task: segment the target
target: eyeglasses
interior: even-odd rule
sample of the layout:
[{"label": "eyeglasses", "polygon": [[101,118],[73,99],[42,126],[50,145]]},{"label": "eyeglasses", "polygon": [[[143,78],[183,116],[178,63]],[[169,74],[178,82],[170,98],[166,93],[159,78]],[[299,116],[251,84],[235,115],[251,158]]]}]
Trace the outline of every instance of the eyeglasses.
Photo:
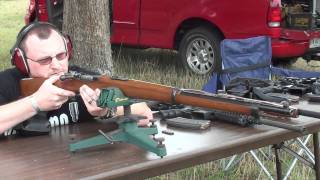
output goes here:
[{"label": "eyeglasses", "polygon": [[55,58],[59,61],[63,60],[67,57],[67,53],[66,52],[62,52],[55,55],[56,56],[51,56],[45,57],[41,59],[37,60],[31,59],[27,57],[27,59],[31,60],[32,61],[36,62],[42,65],[47,65],[52,63],[53,58]]}]

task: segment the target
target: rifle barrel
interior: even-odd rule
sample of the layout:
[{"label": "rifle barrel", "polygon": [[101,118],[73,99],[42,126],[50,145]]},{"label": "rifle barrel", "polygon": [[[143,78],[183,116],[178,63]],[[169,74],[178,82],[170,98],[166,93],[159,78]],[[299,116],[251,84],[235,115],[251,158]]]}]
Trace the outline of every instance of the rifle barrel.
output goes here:
[{"label": "rifle barrel", "polygon": [[305,127],[301,125],[293,125],[276,121],[265,119],[261,119],[263,118],[259,119],[259,124],[262,124],[275,127],[291,130],[299,132],[304,134],[308,134],[307,133],[306,127]]},{"label": "rifle barrel", "polygon": [[315,111],[304,110],[302,109],[298,109],[298,114],[301,115],[311,117],[320,119],[320,113]]}]

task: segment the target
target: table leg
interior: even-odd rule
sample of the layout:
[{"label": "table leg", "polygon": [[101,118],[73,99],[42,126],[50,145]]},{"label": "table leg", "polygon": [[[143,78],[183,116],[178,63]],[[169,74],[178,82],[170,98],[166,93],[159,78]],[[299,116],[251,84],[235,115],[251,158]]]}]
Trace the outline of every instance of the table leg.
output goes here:
[{"label": "table leg", "polygon": [[319,164],[319,137],[318,132],[314,133],[313,134],[313,139],[314,151],[315,163],[315,167],[314,165],[316,180],[320,180],[320,171],[319,167],[320,169]]},{"label": "table leg", "polygon": [[276,170],[277,175],[277,179],[280,180],[282,179],[282,173],[281,162],[279,158],[279,155],[280,149],[279,145],[274,145],[275,156]]}]

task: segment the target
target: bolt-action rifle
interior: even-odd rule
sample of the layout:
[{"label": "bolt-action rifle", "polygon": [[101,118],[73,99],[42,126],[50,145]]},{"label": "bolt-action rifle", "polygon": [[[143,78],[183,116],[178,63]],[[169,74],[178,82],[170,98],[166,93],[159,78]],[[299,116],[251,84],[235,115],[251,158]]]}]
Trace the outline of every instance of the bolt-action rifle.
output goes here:
[{"label": "bolt-action rifle", "polygon": [[[57,86],[64,89],[77,92],[82,85],[85,84],[94,89],[96,88],[117,87],[128,97],[133,98],[158,101],[171,104],[182,104],[197,107],[201,107],[220,111],[236,113],[242,115],[251,116],[257,118],[264,114],[277,115],[283,117],[291,117],[295,118],[301,115],[317,118],[320,118],[320,113],[312,111],[299,109],[286,104],[276,103],[245,98],[224,94],[213,94],[197,90],[187,89],[182,89],[148,82],[117,77],[115,76],[109,77],[105,75],[97,76],[87,75],[74,72],[63,75],[55,84]],[[38,90],[38,89],[45,80],[45,78],[35,78],[31,79],[23,79],[20,83],[22,96],[27,96],[32,94]],[[275,120],[274,124],[278,124]]]}]

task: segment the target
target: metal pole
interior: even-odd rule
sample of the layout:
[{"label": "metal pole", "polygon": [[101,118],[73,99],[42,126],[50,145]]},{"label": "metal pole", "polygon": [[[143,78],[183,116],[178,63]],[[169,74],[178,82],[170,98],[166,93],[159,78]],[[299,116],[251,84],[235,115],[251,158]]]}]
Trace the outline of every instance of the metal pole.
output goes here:
[{"label": "metal pole", "polygon": [[[291,164],[291,165],[287,171],[287,172],[284,178],[282,179],[285,180],[288,178],[292,171],[295,166],[296,162],[297,164],[298,158],[295,157]],[[311,134],[309,134],[306,138],[303,143],[305,145],[307,144],[311,136]],[[303,155],[302,154],[304,151],[303,147],[302,149],[301,147],[298,153],[299,155]]]},{"label": "metal pole", "polygon": [[316,180],[320,180],[320,176],[319,161],[319,137],[318,132],[314,133],[313,134],[313,140],[314,150],[315,164],[314,168],[316,177]]},{"label": "metal pole", "polygon": [[279,146],[275,144],[274,147],[275,155],[276,171],[277,175],[277,179],[280,180],[282,179],[282,173],[281,162],[279,158],[279,154],[280,150]]},{"label": "metal pole", "polygon": [[301,147],[302,148],[305,150],[306,154],[312,162],[312,163],[316,163],[314,161],[314,155],[309,149],[306,145],[304,145],[302,141],[301,142],[300,138],[297,138],[296,140]]},{"label": "metal pole", "polygon": [[313,4],[312,13],[314,15],[316,15],[317,5],[317,3],[318,5],[317,0],[313,0]]},{"label": "metal pole", "polygon": [[[233,155],[235,156],[232,156],[228,163],[224,168],[224,171],[228,171],[229,169],[232,165],[238,155]],[[241,156],[240,159],[242,156],[241,154]]]},{"label": "metal pole", "polygon": [[309,161],[305,158],[291,149],[285,146],[282,146],[281,148],[288,153],[293,156],[297,158],[301,162],[306,165],[310,167],[311,168],[315,167],[314,166],[314,165],[313,163]]},{"label": "metal pole", "polygon": [[[262,154],[266,161],[267,160],[271,160],[270,155],[269,156],[265,155],[267,154],[263,152],[262,148],[259,148],[258,151]],[[268,149],[270,147],[269,145]]]},{"label": "metal pole", "polygon": [[250,150],[251,155],[253,156],[256,161],[260,166],[265,173],[269,178],[269,179],[274,180],[274,179],[271,175],[270,173],[259,159],[256,154],[253,150]]}]

